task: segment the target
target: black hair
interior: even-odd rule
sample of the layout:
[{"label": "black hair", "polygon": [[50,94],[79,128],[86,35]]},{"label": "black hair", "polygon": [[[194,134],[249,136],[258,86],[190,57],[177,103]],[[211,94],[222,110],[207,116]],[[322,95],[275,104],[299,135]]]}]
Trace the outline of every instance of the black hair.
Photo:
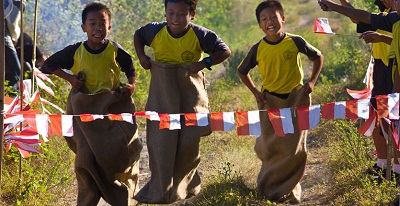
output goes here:
[{"label": "black hair", "polygon": [[268,0],[263,2],[262,2],[257,6],[256,11],[256,17],[259,24],[260,22],[260,15],[261,11],[267,8],[273,8],[277,10],[283,17],[284,14],[282,5],[279,1],[275,0]]},{"label": "black hair", "polygon": [[105,11],[109,17],[109,21],[111,22],[111,12],[109,8],[105,5],[101,3],[97,2],[94,2],[86,4],[82,12],[82,24],[85,24],[85,22],[87,18],[87,14],[91,12]]},{"label": "black hair", "polygon": [[197,4],[197,0],[165,0],[165,9],[167,9],[167,5],[169,2],[174,3],[184,2],[186,4],[190,6],[190,12],[194,12],[196,9]]}]

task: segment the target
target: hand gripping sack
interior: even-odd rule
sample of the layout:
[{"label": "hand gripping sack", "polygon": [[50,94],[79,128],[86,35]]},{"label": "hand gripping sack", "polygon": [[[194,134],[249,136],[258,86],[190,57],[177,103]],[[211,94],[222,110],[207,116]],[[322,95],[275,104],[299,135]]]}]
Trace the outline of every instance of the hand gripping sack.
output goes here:
[{"label": "hand gripping sack", "polygon": [[13,41],[17,41],[20,35],[20,28],[18,23],[21,17],[21,15],[20,8],[19,8],[15,5],[13,0],[4,0],[4,17],[6,21],[6,26],[7,30],[11,37]]}]

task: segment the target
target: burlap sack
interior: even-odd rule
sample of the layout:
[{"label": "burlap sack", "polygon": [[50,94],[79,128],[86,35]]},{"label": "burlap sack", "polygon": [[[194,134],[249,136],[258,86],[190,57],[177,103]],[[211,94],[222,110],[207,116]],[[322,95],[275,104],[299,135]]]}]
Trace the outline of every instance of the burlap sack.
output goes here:
[{"label": "burlap sack", "polygon": [[[298,124],[292,109],[293,125],[295,130],[293,134],[288,134],[284,137],[276,136],[274,129],[269,119],[267,112],[260,112],[261,136],[257,138],[256,143],[254,148],[258,157],[262,162],[261,169],[257,181],[257,189],[269,199],[275,201],[283,201],[288,200],[293,203],[300,202],[301,198],[301,187],[299,183],[304,174],[305,170],[307,156],[306,149],[306,141],[307,131],[298,131]],[[291,93],[287,99],[282,99],[264,92],[267,103],[259,106],[259,110],[285,108],[297,106],[309,106],[311,101],[310,95],[304,94],[302,86],[297,86]]]},{"label": "burlap sack", "polygon": [[[77,205],[88,206],[97,204],[101,197],[107,202],[112,205],[134,205],[138,203],[132,197],[137,193],[138,189],[139,158],[142,147],[137,134],[137,125],[122,121],[112,121],[107,118],[90,122],[82,122],[77,115],[73,120],[73,125],[74,137],[65,137],[70,148],[76,153],[75,166],[75,171],[78,184],[78,194]],[[69,95],[67,103],[67,114],[108,114],[135,113],[135,106],[131,100],[126,100],[119,93],[112,91],[105,91],[95,94],[85,94],[72,89]]]},{"label": "burlap sack", "polygon": [[[155,121],[147,121],[147,143],[149,154],[149,161],[151,173],[151,179],[140,191],[135,198],[140,202],[145,203],[156,203],[167,204],[190,197],[199,193],[201,180],[197,170],[200,161],[199,144],[201,136],[205,136],[210,134],[211,130],[210,126],[203,127],[185,126],[183,115],[181,121],[181,129],[177,130],[159,129],[159,122]],[[150,90],[148,100],[146,106],[146,111],[155,111],[159,113],[167,113],[171,114],[201,112],[209,112],[209,104],[204,81],[204,73],[190,74],[188,70],[188,66],[176,65],[165,65],[158,63],[152,61]]]}]

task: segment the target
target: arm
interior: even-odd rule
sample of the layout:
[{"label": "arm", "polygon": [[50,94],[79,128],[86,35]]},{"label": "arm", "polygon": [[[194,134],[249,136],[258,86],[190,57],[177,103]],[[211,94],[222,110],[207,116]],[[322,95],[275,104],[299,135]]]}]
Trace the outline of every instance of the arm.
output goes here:
[{"label": "arm", "polygon": [[82,89],[84,85],[84,81],[77,79],[79,78],[75,75],[72,75],[65,72],[61,69],[56,69],[58,70],[53,71],[53,74],[57,75],[59,77],[64,79],[70,83],[72,87],[74,87],[78,89],[78,90]]},{"label": "arm", "polygon": [[338,4],[330,0],[319,0],[318,2],[322,10],[327,11],[334,11],[341,14],[346,16],[355,21],[370,24],[371,22],[370,14],[372,13],[362,10],[353,8]]},{"label": "arm", "polygon": [[[350,3],[348,0],[340,0],[341,5],[352,8],[354,8]],[[351,19],[352,22],[358,24],[356,23],[360,23],[355,19]]]},{"label": "arm", "polygon": [[251,76],[249,74],[245,75],[241,73],[238,71],[237,73],[242,82],[246,85],[248,89],[252,92],[256,99],[257,103],[264,104],[266,103],[266,100],[264,96],[256,87],[253,81],[252,80]]},{"label": "arm", "polygon": [[311,77],[309,81],[305,83],[303,87],[308,94],[312,92],[315,84],[322,69],[323,62],[324,60],[324,56],[321,54],[319,58],[315,59],[313,62],[313,68]]},{"label": "arm", "polygon": [[144,69],[150,69],[151,67],[150,61],[150,57],[147,56],[144,51],[145,45],[140,38],[137,33],[137,30],[134,35],[134,44],[135,50],[141,65]]},{"label": "arm", "polygon": [[[211,65],[215,65],[220,63],[227,59],[230,56],[231,52],[229,48],[228,50],[222,51],[217,51],[213,53],[209,56],[212,60]],[[206,64],[203,59],[202,61],[193,63],[190,66],[190,71],[193,73],[197,73],[207,67],[207,64]]]},{"label": "arm", "polygon": [[364,40],[366,44],[367,43],[376,43],[383,42],[389,45],[391,44],[393,38],[391,36],[383,34],[373,31],[369,31],[362,33],[359,38]]}]

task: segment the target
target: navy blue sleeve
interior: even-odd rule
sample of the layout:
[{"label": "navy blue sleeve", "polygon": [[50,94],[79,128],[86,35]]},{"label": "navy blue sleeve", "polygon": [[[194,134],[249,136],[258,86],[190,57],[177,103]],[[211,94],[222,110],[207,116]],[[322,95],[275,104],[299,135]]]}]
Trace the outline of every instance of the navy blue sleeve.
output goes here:
[{"label": "navy blue sleeve", "polygon": [[386,14],[384,13],[375,14],[371,14],[370,18],[371,20],[371,29],[374,30],[380,29],[383,30],[390,32],[392,32],[392,27],[400,18],[396,11]]},{"label": "navy blue sleeve", "polygon": [[224,51],[229,50],[229,47],[223,42],[221,38],[218,37],[216,33],[204,27],[198,26],[200,25],[190,24],[193,29],[198,39],[199,39],[200,45],[202,49],[205,53],[209,54],[213,53],[217,51]]},{"label": "navy blue sleeve", "polygon": [[135,33],[144,44],[144,45],[149,46],[152,42],[156,34],[165,26],[166,26],[166,22],[152,22],[138,29]]},{"label": "navy blue sleeve", "polygon": [[239,65],[238,68],[238,72],[244,75],[247,75],[251,69],[255,67],[258,63],[256,59],[258,47],[260,43],[259,41],[258,43],[252,46],[252,47],[245,57]]},{"label": "navy blue sleeve", "polygon": [[294,35],[288,35],[291,37],[299,51],[300,52],[306,55],[312,61],[320,57],[321,55],[320,51],[317,50],[302,38],[302,37]]},{"label": "navy blue sleeve", "polygon": [[135,69],[133,65],[133,60],[131,55],[118,43],[114,41],[110,40],[117,48],[117,53],[116,60],[120,66],[122,71],[124,72],[127,78],[129,78],[136,75]]},{"label": "navy blue sleeve", "polygon": [[83,42],[81,42],[71,45],[70,45],[59,51],[55,53],[45,60],[44,64],[41,68],[42,73],[50,74],[59,69],[65,69],[70,70],[74,63],[74,56],[75,52],[82,43]]}]

